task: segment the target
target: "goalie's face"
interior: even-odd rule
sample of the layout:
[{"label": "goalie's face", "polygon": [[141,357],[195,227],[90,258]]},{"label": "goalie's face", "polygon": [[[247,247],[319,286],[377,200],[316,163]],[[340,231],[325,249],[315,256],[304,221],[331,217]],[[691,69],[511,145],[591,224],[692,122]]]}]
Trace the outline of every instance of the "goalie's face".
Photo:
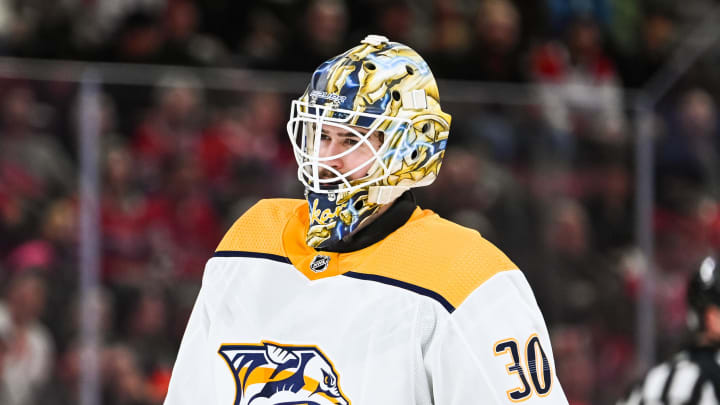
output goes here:
[{"label": "goalie's face", "polygon": [[332,179],[336,177],[335,171],[343,175],[350,181],[366,177],[374,161],[375,154],[380,148],[383,142],[383,132],[375,131],[368,136],[368,129],[354,126],[347,128],[325,124],[320,130],[319,158],[330,158],[325,163],[330,169],[320,168],[319,179]]},{"label": "goalie's face", "polygon": [[316,193],[329,194],[340,192],[352,192],[381,184],[390,174],[391,165],[399,166],[404,156],[397,147],[390,147],[393,142],[404,147],[407,143],[406,135],[411,124],[407,119],[358,111],[348,110],[314,104],[297,100],[292,103],[291,117],[287,124],[287,128],[298,165],[298,178],[308,190]]}]

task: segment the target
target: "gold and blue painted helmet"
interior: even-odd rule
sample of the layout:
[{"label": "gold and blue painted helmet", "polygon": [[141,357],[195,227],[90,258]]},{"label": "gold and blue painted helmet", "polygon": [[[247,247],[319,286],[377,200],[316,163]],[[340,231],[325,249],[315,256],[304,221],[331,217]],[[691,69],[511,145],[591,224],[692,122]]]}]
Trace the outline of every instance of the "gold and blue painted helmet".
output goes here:
[{"label": "gold and blue painted helmet", "polygon": [[[310,207],[311,222],[307,241],[310,246],[323,248],[348,235],[381,206],[392,202],[409,188],[430,185],[437,176],[446,147],[451,116],[441,110],[436,82],[427,64],[418,53],[407,46],[377,35],[369,35],[357,46],[340,55],[325,62],[316,69],[304,94],[292,103],[287,129],[298,165],[298,178],[305,187]],[[320,149],[323,127],[335,127],[355,136],[356,142],[352,147],[330,156],[321,156]],[[367,159],[352,167],[339,170],[330,163],[353,153],[361,148],[370,151]]]}]

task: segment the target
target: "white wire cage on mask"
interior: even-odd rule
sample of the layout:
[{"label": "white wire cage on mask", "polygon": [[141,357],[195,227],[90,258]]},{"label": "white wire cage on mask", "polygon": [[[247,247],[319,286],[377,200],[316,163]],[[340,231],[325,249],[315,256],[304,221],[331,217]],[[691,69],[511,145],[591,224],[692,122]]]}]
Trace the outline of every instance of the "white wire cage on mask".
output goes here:
[{"label": "white wire cage on mask", "polygon": [[[390,144],[406,145],[411,121],[406,119],[317,105],[295,99],[291,105],[290,119],[287,124],[287,129],[298,165],[298,178],[305,187],[313,192],[329,194],[341,191],[348,192],[382,183],[386,179],[400,166],[405,154],[401,148],[388,148]],[[322,147],[322,127],[332,126],[353,135],[357,143],[331,156]],[[335,168],[333,162],[339,159],[346,159],[351,154],[360,152],[360,148],[367,148],[369,158],[359,162],[352,167]],[[377,147],[373,142],[373,137],[377,137],[383,141]],[[359,172],[367,169],[367,174]],[[358,179],[356,173],[362,174]]]}]

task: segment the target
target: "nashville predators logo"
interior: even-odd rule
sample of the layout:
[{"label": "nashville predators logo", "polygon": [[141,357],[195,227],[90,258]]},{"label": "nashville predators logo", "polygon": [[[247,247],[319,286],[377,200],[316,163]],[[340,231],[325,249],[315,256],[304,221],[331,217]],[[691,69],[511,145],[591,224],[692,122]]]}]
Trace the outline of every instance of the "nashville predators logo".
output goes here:
[{"label": "nashville predators logo", "polygon": [[340,388],[338,375],[329,359],[315,346],[290,346],[265,341],[260,344],[223,344],[218,352],[227,363],[233,375],[236,385],[236,397],[233,405],[350,405],[350,401],[345,397]]}]

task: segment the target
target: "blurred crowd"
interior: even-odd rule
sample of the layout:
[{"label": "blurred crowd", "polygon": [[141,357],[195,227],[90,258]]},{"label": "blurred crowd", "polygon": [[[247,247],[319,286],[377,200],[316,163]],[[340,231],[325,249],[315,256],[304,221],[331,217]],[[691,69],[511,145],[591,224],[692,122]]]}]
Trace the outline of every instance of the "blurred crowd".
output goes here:
[{"label": "blurred crowd", "polygon": [[[526,102],[443,102],[443,109],[453,114],[452,136],[441,175],[434,185],[414,192],[420,205],[478,231],[501,248],[526,272],[551,330],[558,373],[571,404],[612,404],[635,376],[635,305],[646,266],[635,244],[635,118],[626,89],[639,88],[664,65],[682,37],[708,12],[711,1],[533,0],[300,1],[82,0],[0,0],[0,55],[175,65],[239,67],[310,72],[321,62],[354,45],[368,33],[384,34],[419,50],[439,78],[529,85]],[[79,228],[78,83],[0,78],[0,300],[0,404],[78,404],[81,364],[88,354],[80,334],[81,308],[93,308],[100,316],[100,373],[103,405],[149,405],[162,403],[177,348],[199,287],[204,264],[231,223],[261,197],[303,197],[285,131],[290,99],[300,94],[207,90],[199,78],[171,70],[151,88],[105,83],[100,104],[100,156],[101,290],[89,296],[79,294]],[[711,52],[693,66],[658,104],[653,117],[655,164],[653,225],[655,249],[658,358],[678,348],[685,340],[685,278],[703,256],[720,247],[720,154],[717,99],[720,88],[716,52]]]}]

